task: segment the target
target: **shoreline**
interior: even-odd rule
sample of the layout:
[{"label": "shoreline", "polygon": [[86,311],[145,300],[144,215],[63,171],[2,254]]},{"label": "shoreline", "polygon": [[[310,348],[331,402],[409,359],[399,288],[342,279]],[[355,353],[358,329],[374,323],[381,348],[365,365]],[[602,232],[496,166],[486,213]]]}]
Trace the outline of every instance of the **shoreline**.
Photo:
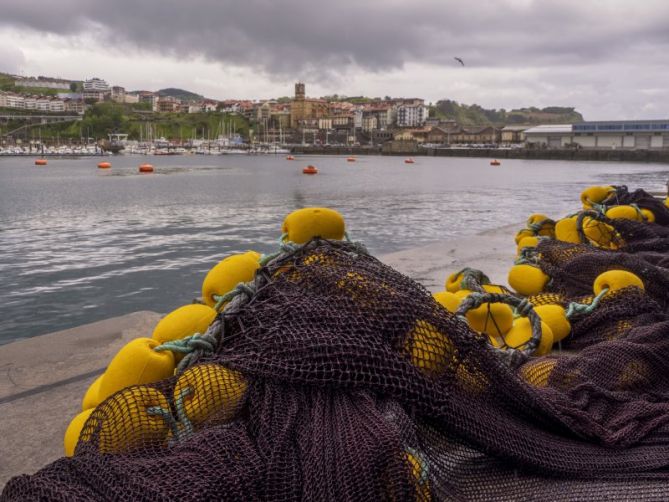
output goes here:
[{"label": "shoreline", "polygon": [[[523,148],[507,149],[483,148],[419,148],[417,144],[410,146],[404,144],[397,148],[392,145],[380,147],[311,147],[295,146],[290,148],[290,154],[301,155],[314,155],[337,156],[360,155],[427,157],[453,157],[526,160],[545,160],[652,163],[669,164],[669,149],[650,150],[594,149],[573,150],[559,149],[527,149]],[[0,158],[28,158],[35,157],[58,158],[108,157],[122,156],[161,157],[166,154],[156,154],[92,153],[52,153],[30,152],[18,154],[0,154]],[[234,153],[210,154],[215,156],[258,155],[269,155],[282,156],[286,154],[269,152],[265,153]],[[193,152],[182,154],[170,154],[170,156],[184,156],[199,155]]]},{"label": "shoreline", "polygon": [[[131,339],[149,335],[163,314],[149,311],[140,311],[77,327],[8,343],[0,347],[0,414],[3,418],[0,434],[0,451],[13,452],[0,461],[0,487],[15,475],[34,472],[63,455],[63,436],[69,421],[79,412],[83,395],[90,384],[104,369],[115,353]],[[481,269],[495,282],[506,283],[506,274],[513,261],[515,250],[513,235],[522,223],[516,223],[467,236],[455,238],[438,243],[379,256],[379,260],[420,283],[432,292],[443,290],[446,275],[467,266]]]}]

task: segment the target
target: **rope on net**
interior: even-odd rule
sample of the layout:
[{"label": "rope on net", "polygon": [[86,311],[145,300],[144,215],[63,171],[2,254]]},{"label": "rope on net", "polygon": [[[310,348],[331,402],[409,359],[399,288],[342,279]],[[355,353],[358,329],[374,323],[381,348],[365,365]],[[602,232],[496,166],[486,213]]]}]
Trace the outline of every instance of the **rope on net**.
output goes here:
[{"label": "rope on net", "polygon": [[596,310],[599,305],[602,298],[609,292],[609,288],[605,288],[596,296],[595,296],[590,304],[583,304],[575,302],[570,302],[566,311],[566,315],[567,319],[571,319],[573,317],[583,315],[587,315],[591,313]]},{"label": "rope on net", "polygon": [[482,285],[490,284],[491,282],[487,275],[485,275],[482,271],[468,267],[464,267],[454,275],[457,277],[462,274],[462,278],[460,282],[460,288],[480,293],[484,292]]},{"label": "rope on net", "polygon": [[554,226],[555,226],[555,221],[549,218],[545,218],[545,219],[539,221],[535,223],[528,223],[527,222],[526,227],[531,230],[536,234],[542,229],[544,225],[548,224]]}]

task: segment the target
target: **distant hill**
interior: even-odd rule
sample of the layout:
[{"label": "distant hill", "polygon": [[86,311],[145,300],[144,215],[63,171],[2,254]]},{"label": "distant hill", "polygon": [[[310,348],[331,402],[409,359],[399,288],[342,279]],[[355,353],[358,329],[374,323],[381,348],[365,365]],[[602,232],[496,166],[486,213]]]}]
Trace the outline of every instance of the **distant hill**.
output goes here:
[{"label": "distant hill", "polygon": [[528,124],[575,123],[584,121],[583,116],[572,107],[561,107],[553,106],[540,109],[535,107],[515,109],[508,111],[504,109],[486,109],[476,104],[470,105],[460,104],[451,100],[439,100],[430,110],[430,115],[436,117],[447,120],[454,120],[461,125],[495,125]]},{"label": "distant hill", "polygon": [[198,101],[204,99],[204,97],[200,95],[186,90],[175,88],[167,88],[156,91],[159,96],[169,96],[177,98],[183,101]]}]

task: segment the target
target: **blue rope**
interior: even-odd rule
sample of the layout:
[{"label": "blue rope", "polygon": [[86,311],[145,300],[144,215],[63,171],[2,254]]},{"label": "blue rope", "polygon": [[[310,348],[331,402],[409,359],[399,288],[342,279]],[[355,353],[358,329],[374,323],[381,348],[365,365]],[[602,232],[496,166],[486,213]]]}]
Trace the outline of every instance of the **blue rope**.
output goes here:
[{"label": "blue rope", "polygon": [[217,340],[213,335],[206,333],[204,335],[197,333],[191,336],[181,339],[166,342],[152,349],[157,352],[168,350],[186,355],[179,363],[176,370],[176,374],[180,374],[196,359],[203,355],[207,355],[214,352],[217,344]]}]

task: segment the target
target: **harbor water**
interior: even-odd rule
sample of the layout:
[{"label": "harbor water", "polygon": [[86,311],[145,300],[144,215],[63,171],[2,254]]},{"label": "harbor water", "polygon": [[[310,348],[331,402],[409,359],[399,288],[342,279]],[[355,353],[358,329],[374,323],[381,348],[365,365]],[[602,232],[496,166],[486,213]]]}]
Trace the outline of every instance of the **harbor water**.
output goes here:
[{"label": "harbor water", "polygon": [[[19,338],[39,335],[138,310],[169,311],[198,297],[202,280],[209,269],[228,254],[249,249],[265,252],[275,251],[283,217],[292,210],[307,206],[328,206],[344,213],[352,239],[363,241],[374,255],[415,247],[523,220],[532,212],[544,212],[555,219],[578,208],[579,191],[589,184],[622,184],[662,192],[669,177],[669,166],[660,164],[505,160],[496,168],[483,158],[418,158],[411,166],[399,157],[364,156],[350,163],[343,157],[298,157],[294,162],[274,155],[193,156],[118,156],[101,159],[112,162],[112,169],[97,169],[101,157],[49,159],[47,166],[34,166],[34,158],[0,157],[0,344]],[[156,167],[153,174],[138,174],[138,164],[148,161]],[[302,174],[303,166],[315,164],[320,172],[313,177]],[[509,249],[515,248],[510,234]]]}]

